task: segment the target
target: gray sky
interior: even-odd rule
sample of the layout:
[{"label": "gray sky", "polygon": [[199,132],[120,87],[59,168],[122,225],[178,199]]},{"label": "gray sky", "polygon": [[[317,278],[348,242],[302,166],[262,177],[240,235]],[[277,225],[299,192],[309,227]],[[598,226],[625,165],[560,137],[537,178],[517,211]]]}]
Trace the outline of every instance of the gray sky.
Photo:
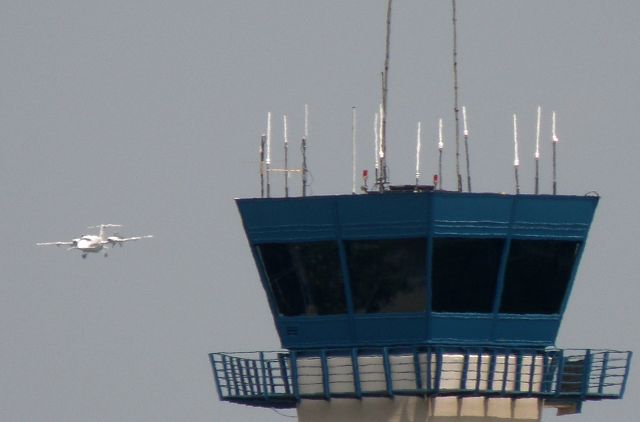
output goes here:
[{"label": "gray sky", "polygon": [[[301,138],[304,103],[311,107],[309,161],[315,194],[346,193],[351,190],[351,106],[358,106],[358,168],[372,168],[373,121],[383,60],[385,1],[149,1],[3,1],[0,10],[0,190],[3,195],[0,298],[0,419],[10,421],[286,421],[270,410],[219,403],[215,393],[207,352],[278,349],[278,341],[232,198],[258,195],[257,140],[266,127],[266,111],[274,112],[274,139],[280,139],[282,113],[289,114],[291,140]],[[458,0],[461,102],[468,107],[474,191],[513,191],[511,114],[519,113],[522,191],[532,192],[536,106],[543,105],[542,187],[550,192],[550,111],[558,111],[559,191],[578,195],[596,189],[602,198],[558,341],[560,347],[595,347],[640,350],[637,320],[637,247],[638,229],[637,160],[640,150],[635,127],[640,106],[639,3],[634,0]],[[388,152],[393,183],[412,183],[416,123],[423,121],[423,174],[434,174],[437,118],[445,118],[445,188],[453,188],[452,102],[450,1],[396,1],[393,18],[389,105]],[[124,223],[123,235],[154,233],[155,238],[114,251],[108,259],[93,255],[86,259],[60,248],[35,248],[37,241],[67,240],[87,231],[86,226],[101,223]],[[562,417],[561,421],[636,421],[640,392],[635,361],[625,400],[585,404],[583,415]],[[274,146],[274,162],[282,159],[280,146]]]}]

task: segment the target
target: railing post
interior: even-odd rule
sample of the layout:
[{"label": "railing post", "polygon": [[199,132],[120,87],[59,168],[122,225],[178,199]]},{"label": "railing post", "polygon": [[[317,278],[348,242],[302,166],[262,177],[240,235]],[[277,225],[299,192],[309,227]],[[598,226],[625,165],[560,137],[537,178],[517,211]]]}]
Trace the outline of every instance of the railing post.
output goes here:
[{"label": "railing post", "polygon": [[358,348],[352,348],[351,351],[352,368],[354,387],[355,394],[358,399],[362,399],[362,394],[360,378],[359,364],[358,355]]},{"label": "railing post", "polygon": [[[535,376],[536,367],[537,353],[536,351],[533,351],[531,358],[532,359],[530,367],[529,382],[529,394],[531,394],[533,390],[533,387]],[[542,389],[542,379],[544,372],[544,359],[543,361],[543,366],[541,369],[541,391]]]},{"label": "railing post", "polygon": [[291,369],[292,375],[291,374],[292,379],[293,391],[297,402],[301,401],[300,400],[300,394],[298,380],[297,352],[293,350],[290,354]]},{"label": "railing post", "polygon": [[504,394],[506,390],[507,380],[508,382],[509,362],[509,351],[508,349],[504,351],[504,365],[503,376],[501,392]]},{"label": "railing post", "polygon": [[564,375],[564,371],[565,361],[564,351],[563,351],[558,354],[558,360],[559,358],[556,380],[556,387],[555,396],[559,396],[562,389]]},{"label": "railing post", "polygon": [[487,377],[487,392],[494,391],[493,384],[495,376],[496,364],[496,353],[495,349],[492,349],[491,352],[489,359],[489,369]]},{"label": "railing post", "polygon": [[220,400],[223,400],[223,398],[219,377],[218,372],[217,370],[215,358],[213,353],[209,353],[209,357],[212,367],[213,370],[215,383],[217,392]]},{"label": "railing post", "polygon": [[442,352],[442,348],[437,346],[436,351],[436,372],[434,378],[434,389],[437,395],[440,391],[440,384],[442,373],[443,359]]},{"label": "railing post", "polygon": [[[482,375],[482,361],[483,351],[480,347],[477,351],[477,355],[476,376],[476,383],[475,390],[477,394],[480,390],[480,386]],[[488,390],[488,385],[487,388]]]},{"label": "railing post", "polygon": [[426,354],[427,363],[426,370],[426,384],[427,394],[431,393],[433,385],[432,380],[432,348],[428,347]]},{"label": "railing post", "polygon": [[419,352],[417,348],[414,348],[413,352],[414,374],[415,372],[416,388],[418,390],[422,390],[423,386],[422,379],[420,361],[419,356]]},{"label": "railing post", "polygon": [[469,350],[465,348],[464,350],[463,361],[463,366],[461,375],[459,388],[461,391],[465,391],[466,387],[467,375],[469,367]]},{"label": "railing post", "polygon": [[602,366],[600,375],[599,379],[598,392],[599,395],[602,395],[604,390],[604,383],[605,383],[608,366],[609,356],[609,351],[605,351],[603,357]]},{"label": "railing post", "polygon": [[289,377],[287,369],[286,361],[284,357],[284,354],[280,353],[278,353],[278,360],[280,367],[281,377],[283,381],[283,383],[284,389],[286,394],[291,394],[291,389],[289,381]]},{"label": "railing post", "polygon": [[627,359],[625,367],[625,371],[621,388],[620,393],[620,398],[622,399],[624,395],[626,387],[628,377],[629,373],[630,365],[633,353],[630,351],[628,352],[627,353]]},{"label": "railing post", "polygon": [[243,368],[243,360],[239,358],[238,360],[237,358],[237,365],[240,378],[241,385],[243,393],[246,397],[248,395],[247,384],[245,381],[244,377]]},{"label": "railing post", "polygon": [[514,351],[515,359],[516,363],[514,385],[514,391],[519,393],[521,389],[521,385],[522,369],[523,360],[522,353],[521,354],[518,350]]},{"label": "railing post", "polygon": [[383,365],[386,384],[387,393],[389,397],[393,397],[393,389],[391,369],[390,367],[389,352],[387,347],[383,347]]},{"label": "railing post", "polygon": [[583,373],[581,389],[581,399],[583,402],[589,391],[589,387],[590,377],[592,362],[592,356],[591,349],[586,349],[585,354],[583,368]]},{"label": "railing post", "polygon": [[324,399],[328,401],[330,400],[329,372],[326,349],[322,349],[320,354],[321,360],[322,377],[323,389]]},{"label": "railing post", "polygon": [[266,365],[264,357],[264,352],[260,352],[259,355],[261,372],[262,376],[262,392],[265,399],[266,400],[268,396],[267,389],[267,378]]}]

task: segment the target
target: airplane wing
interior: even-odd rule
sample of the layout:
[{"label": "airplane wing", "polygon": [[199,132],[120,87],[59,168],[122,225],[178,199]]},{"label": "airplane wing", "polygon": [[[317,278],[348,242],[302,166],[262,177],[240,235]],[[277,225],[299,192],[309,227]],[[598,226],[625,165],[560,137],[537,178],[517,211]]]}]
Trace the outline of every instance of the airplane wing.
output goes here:
[{"label": "airplane wing", "polygon": [[71,241],[67,241],[69,242],[50,242],[40,243],[36,243],[37,246],[48,246],[52,245],[59,246],[70,246],[75,244],[75,242]]},{"label": "airplane wing", "polygon": [[105,243],[116,244],[121,244],[128,241],[132,241],[139,240],[147,238],[151,238],[154,236],[152,235],[146,235],[144,236],[138,236],[122,238],[117,236],[111,236],[107,237],[107,242]]}]

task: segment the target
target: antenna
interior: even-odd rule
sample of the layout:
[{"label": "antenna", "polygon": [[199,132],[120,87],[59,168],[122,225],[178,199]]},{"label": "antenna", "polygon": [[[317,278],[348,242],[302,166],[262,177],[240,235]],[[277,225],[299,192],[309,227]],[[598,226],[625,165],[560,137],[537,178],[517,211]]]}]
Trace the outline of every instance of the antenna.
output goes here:
[{"label": "antenna", "polygon": [[518,150],[517,127],[517,118],[515,112],[513,115],[514,144],[514,164],[515,176],[516,190],[516,194],[520,194],[519,177],[518,171],[519,165]]},{"label": "antenna", "polygon": [[355,105],[352,109],[352,194],[356,194],[356,108]]},{"label": "antenna", "polygon": [[470,163],[468,143],[468,138],[469,132],[467,126],[466,110],[465,106],[462,107],[463,117],[463,129],[465,148],[466,163],[467,177],[467,184],[468,192],[472,192],[471,184],[470,167]]},{"label": "antenna", "polygon": [[392,9],[392,0],[388,0],[387,5],[386,30],[385,56],[384,69],[382,81],[382,103],[380,119],[381,119],[380,144],[380,171],[379,188],[380,192],[384,192],[384,186],[388,181],[386,157],[386,117],[388,89],[389,56],[390,44],[391,11]]},{"label": "antenna", "polygon": [[456,166],[457,186],[458,192],[462,192],[462,182],[459,163],[459,119],[458,96],[458,86],[457,63],[457,30],[456,7],[456,1],[452,0],[453,32],[453,65],[454,87],[454,104],[455,126],[456,159]]},{"label": "antenna", "polygon": [[439,132],[438,138],[439,140],[438,145],[439,155],[438,174],[439,190],[442,190],[442,159],[444,143],[443,140],[443,122],[441,117],[439,120]]},{"label": "antenna", "polygon": [[306,158],[306,145],[308,137],[309,130],[308,117],[309,113],[307,104],[305,104],[304,109],[304,136],[301,142],[302,164],[302,196],[304,197],[306,196],[307,180],[307,174],[308,172]]},{"label": "antenna", "polygon": [[539,145],[540,137],[541,115],[541,106],[538,106],[537,111],[536,139],[535,158],[535,195],[539,194],[539,162],[540,154]]},{"label": "antenna", "polygon": [[271,112],[268,112],[267,130],[266,151],[266,173],[267,197],[270,198],[270,175],[271,157],[270,153],[271,135]]},{"label": "antenna", "polygon": [[285,197],[289,197],[288,179],[289,179],[288,156],[288,133],[287,116],[283,114],[284,137],[284,166],[285,188]]},{"label": "antenna", "polygon": [[553,195],[557,195],[557,188],[556,167],[556,150],[557,144],[559,140],[556,134],[556,114],[554,110],[552,113],[552,133],[553,155]]},{"label": "antenna", "polygon": [[375,133],[374,142],[374,158],[375,174],[376,184],[379,176],[379,118],[379,114],[375,112],[374,125],[374,135]]},{"label": "antenna", "polygon": [[261,198],[264,198],[265,184],[264,175],[265,177],[265,150],[266,136],[264,133],[261,137],[259,151],[259,169],[260,173],[261,191]]},{"label": "antenna", "polygon": [[418,190],[420,174],[420,160],[421,138],[421,122],[418,122],[417,129],[417,134],[416,157],[416,174],[415,191],[417,192]]}]

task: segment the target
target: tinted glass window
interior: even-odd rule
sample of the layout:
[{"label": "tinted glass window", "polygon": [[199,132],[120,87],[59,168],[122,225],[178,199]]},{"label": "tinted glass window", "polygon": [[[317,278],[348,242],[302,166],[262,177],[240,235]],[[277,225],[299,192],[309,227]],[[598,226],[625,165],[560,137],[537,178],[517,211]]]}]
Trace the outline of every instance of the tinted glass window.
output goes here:
[{"label": "tinted glass window", "polygon": [[432,275],[432,309],[436,312],[471,312],[488,313],[492,311],[495,295],[501,257],[504,243],[503,239],[434,238],[433,242]]},{"label": "tinted glass window", "polygon": [[426,239],[396,239],[392,240],[345,241],[355,312],[360,313],[421,312],[425,312]]},{"label": "tinted glass window", "polygon": [[275,298],[280,314],[285,316],[308,315],[320,315],[346,313],[342,275],[340,269],[340,263],[337,242],[315,242],[313,243],[265,244],[258,246],[263,261],[269,284]]},{"label": "tinted glass window", "polygon": [[511,243],[505,278],[505,282],[500,312],[520,314],[530,313],[535,314],[551,314],[558,313],[562,304],[579,248],[579,242],[575,241],[540,240],[514,240]]}]

